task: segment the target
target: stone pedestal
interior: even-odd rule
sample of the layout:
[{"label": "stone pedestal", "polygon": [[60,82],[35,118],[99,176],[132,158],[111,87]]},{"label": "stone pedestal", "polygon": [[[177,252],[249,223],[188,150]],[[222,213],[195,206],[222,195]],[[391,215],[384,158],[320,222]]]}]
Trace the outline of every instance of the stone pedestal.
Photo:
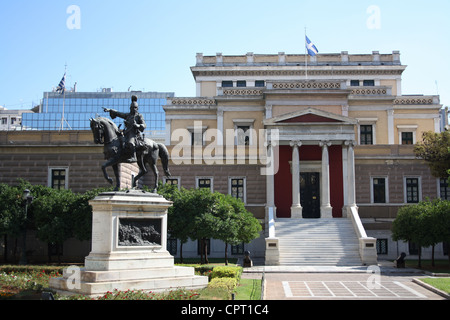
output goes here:
[{"label": "stone pedestal", "polygon": [[62,278],[52,279],[49,286],[58,292],[70,294],[101,295],[109,291],[120,290],[144,290],[156,292],[179,288],[194,289],[207,287],[208,277],[194,276],[194,268],[174,266],[174,259],[167,250],[167,210],[172,204],[160,195],[134,190],[127,192],[111,192],[103,193],[90,202],[93,209],[93,221],[92,250],[85,260],[85,267],[80,270],[79,274],[73,273],[73,268],[66,269]]}]

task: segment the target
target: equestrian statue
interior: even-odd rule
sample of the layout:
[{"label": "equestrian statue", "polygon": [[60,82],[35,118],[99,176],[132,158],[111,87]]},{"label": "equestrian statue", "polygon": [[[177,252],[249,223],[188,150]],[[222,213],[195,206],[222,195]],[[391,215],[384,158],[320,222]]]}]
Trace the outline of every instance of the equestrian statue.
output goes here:
[{"label": "equestrian statue", "polygon": [[169,153],[165,146],[150,139],[145,138],[142,134],[146,128],[146,124],[144,118],[138,111],[137,96],[132,96],[132,102],[130,106],[130,113],[122,113],[112,109],[104,108],[104,112],[109,112],[111,119],[118,117],[124,119],[125,129],[121,131],[112,120],[103,117],[91,118],[90,123],[94,138],[95,144],[104,144],[104,154],[107,161],[101,166],[106,180],[113,184],[113,179],[108,176],[106,168],[112,166],[115,174],[116,182],[115,191],[120,191],[119,163],[137,163],[140,170],[139,174],[135,177],[133,177],[132,188],[136,188],[138,180],[148,172],[147,163],[154,173],[155,180],[152,192],[156,193],[158,184],[159,174],[157,167],[158,156],[161,160],[164,172],[167,177],[171,176],[168,166],[169,158]]}]

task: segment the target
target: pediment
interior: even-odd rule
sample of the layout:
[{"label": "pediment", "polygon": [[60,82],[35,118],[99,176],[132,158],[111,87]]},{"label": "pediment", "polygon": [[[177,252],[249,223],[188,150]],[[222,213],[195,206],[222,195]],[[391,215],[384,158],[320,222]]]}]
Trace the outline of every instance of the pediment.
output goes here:
[{"label": "pediment", "polygon": [[309,108],[304,110],[286,114],[275,117],[264,121],[264,125],[301,124],[309,124],[320,123],[327,124],[325,123],[334,124],[356,124],[357,120],[351,118],[336,114],[312,108]]}]

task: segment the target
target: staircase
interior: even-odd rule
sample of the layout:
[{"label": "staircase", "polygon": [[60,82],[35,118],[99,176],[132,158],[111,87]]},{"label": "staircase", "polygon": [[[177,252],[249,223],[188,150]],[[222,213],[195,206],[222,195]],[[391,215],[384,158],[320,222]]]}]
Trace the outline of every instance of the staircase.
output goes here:
[{"label": "staircase", "polygon": [[276,237],[279,238],[279,265],[284,266],[290,265],[301,266],[358,266],[362,265],[359,250],[359,241],[350,219],[341,218],[343,219],[277,219],[275,223]]}]

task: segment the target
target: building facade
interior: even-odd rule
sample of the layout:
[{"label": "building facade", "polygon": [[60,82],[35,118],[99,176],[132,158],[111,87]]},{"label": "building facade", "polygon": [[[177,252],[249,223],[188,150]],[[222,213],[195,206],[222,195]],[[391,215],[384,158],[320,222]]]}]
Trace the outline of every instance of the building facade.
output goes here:
[{"label": "building facade", "polygon": [[[441,197],[448,199],[447,186],[443,180],[432,177],[426,163],[415,158],[413,151],[414,144],[422,140],[422,133],[427,131],[440,132],[448,123],[438,96],[402,95],[402,75],[406,68],[400,61],[400,53],[381,54],[375,51],[370,54],[349,55],[346,51],[339,54],[320,54],[314,57],[281,53],[277,55],[258,55],[251,53],[240,56],[206,56],[197,53],[196,65],[191,68],[197,86],[197,96],[188,98],[170,98],[166,107],[166,143],[170,148],[173,162],[177,164],[172,170],[173,176],[170,182],[189,187],[205,187],[240,198],[266,228],[263,236],[248,247],[255,256],[266,256],[266,264],[273,248],[279,251],[276,236],[277,220],[328,219],[351,218],[360,228],[359,237],[367,240],[380,259],[394,259],[402,252],[414,255],[414,244],[392,242],[390,228],[400,206],[431,198]],[[443,247],[438,250],[441,255],[447,254]],[[279,262],[275,251],[275,265]]]},{"label": "building facade", "polygon": [[31,110],[10,110],[3,107],[0,107],[0,131],[22,130],[22,115],[28,113],[33,113],[33,111]]},{"label": "building facade", "polygon": [[[102,106],[128,112],[131,95],[137,94],[140,108],[150,129],[145,135],[166,143],[171,157],[170,170],[173,177],[163,178],[165,182],[189,188],[205,188],[240,198],[263,226],[261,237],[248,244],[229,247],[229,256],[242,257],[244,250],[267,264],[281,264],[281,239],[287,229],[301,234],[298,223],[314,221],[326,225],[338,221],[351,221],[362,263],[372,263],[378,259],[394,260],[403,251],[413,258],[417,256],[417,249],[412,243],[394,242],[391,238],[391,225],[400,207],[429,198],[449,199],[450,193],[445,181],[432,177],[426,163],[414,157],[413,148],[426,131],[439,132],[448,126],[447,111],[443,109],[438,96],[402,95],[402,75],[407,67],[401,64],[399,51],[388,54],[322,54],[314,56],[278,54],[230,56],[197,54],[196,63],[191,69],[197,88],[196,97],[178,97],[164,93],[86,93],[66,92],[65,98],[58,93],[46,93],[39,113],[24,115],[22,130],[0,132],[0,183],[16,184],[16,178],[24,178],[32,183],[73,190],[79,192],[108,185],[100,169],[104,161],[102,146],[94,144],[88,118],[103,114]],[[80,245],[73,241],[65,244],[63,257],[82,260],[89,252],[89,243]],[[137,166],[124,164],[121,168],[123,188],[131,187],[131,177],[139,172]],[[209,253],[211,257],[224,257],[225,244],[210,238]],[[183,257],[195,257],[200,254],[197,242],[183,244]],[[175,257],[179,254],[179,240],[168,238],[168,248]],[[47,257],[47,246],[40,244],[35,249],[35,256]],[[436,249],[436,258],[442,258],[448,254],[440,244]],[[144,185],[152,184],[153,175],[143,177]],[[421,254],[424,258],[431,249],[425,248]]]},{"label": "building facade", "polygon": [[[103,89],[102,92],[66,92],[62,94],[58,92],[45,92],[38,113],[29,113],[23,116],[22,126],[22,130],[40,130],[51,131],[72,130],[77,131],[90,130],[90,124],[89,119],[98,116],[105,116],[103,108],[109,108],[128,113],[130,109],[131,98],[132,94],[138,96],[139,111],[143,116],[148,127],[144,133],[147,137],[160,141],[164,139],[165,131],[165,115],[162,106],[166,104],[167,97],[174,97],[174,93],[168,92],[143,92],[139,91],[121,92],[114,92],[110,89]],[[113,121],[118,125],[122,124],[122,120],[118,118]]]}]

